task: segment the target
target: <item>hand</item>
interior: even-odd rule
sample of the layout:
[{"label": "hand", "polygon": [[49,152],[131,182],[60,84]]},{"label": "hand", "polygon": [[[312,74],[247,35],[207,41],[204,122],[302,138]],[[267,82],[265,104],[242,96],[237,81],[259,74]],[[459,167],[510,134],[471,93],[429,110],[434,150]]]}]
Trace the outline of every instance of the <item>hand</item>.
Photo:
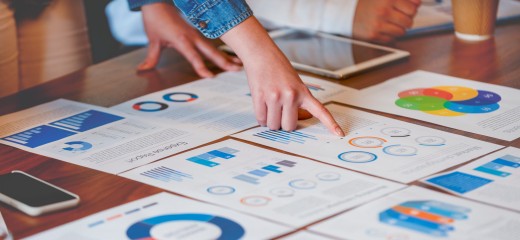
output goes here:
[{"label": "hand", "polygon": [[221,39],[232,48],[243,61],[248,78],[249,84],[253,99],[255,113],[259,124],[263,126],[267,126],[273,130],[277,130],[281,128],[287,131],[295,130],[297,126],[298,114],[298,108],[305,109],[320,120],[330,131],[340,136],[344,136],[343,132],[330,113],[317,99],[313,97],[285,56],[272,40],[260,24],[254,17],[250,17],[224,34]]},{"label": "hand", "polygon": [[413,23],[413,19],[421,2],[420,0],[358,0],[353,26],[353,37],[360,39],[378,42],[389,42],[406,33],[406,29],[411,27]]},{"label": "hand", "polygon": [[146,58],[137,68],[140,71],[152,69],[157,65],[163,48],[174,48],[184,56],[190,63],[198,75],[202,77],[212,77],[214,74],[208,69],[203,60],[203,56],[207,58],[223,70],[230,71],[237,71],[241,69],[241,61],[235,57],[230,57],[217,49],[206,39],[201,36],[198,31],[189,25],[179,14],[173,5],[165,3],[154,3],[142,6],[143,19],[145,28],[149,41],[148,54]]}]

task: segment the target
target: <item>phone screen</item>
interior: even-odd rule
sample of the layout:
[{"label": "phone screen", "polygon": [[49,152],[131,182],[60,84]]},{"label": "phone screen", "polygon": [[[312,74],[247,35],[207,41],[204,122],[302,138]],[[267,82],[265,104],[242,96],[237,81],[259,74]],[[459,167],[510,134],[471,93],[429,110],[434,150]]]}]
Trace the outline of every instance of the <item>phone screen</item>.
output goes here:
[{"label": "phone screen", "polygon": [[303,32],[292,32],[290,33],[273,39],[277,45],[283,52],[291,62],[302,64],[331,71],[335,71],[383,56],[392,53],[391,52],[354,43],[326,37],[314,34]]},{"label": "phone screen", "polygon": [[75,199],[75,197],[67,193],[41,182],[22,173],[14,172],[9,174],[0,175],[0,192],[9,197],[32,207],[39,207],[51,204],[65,201]]}]

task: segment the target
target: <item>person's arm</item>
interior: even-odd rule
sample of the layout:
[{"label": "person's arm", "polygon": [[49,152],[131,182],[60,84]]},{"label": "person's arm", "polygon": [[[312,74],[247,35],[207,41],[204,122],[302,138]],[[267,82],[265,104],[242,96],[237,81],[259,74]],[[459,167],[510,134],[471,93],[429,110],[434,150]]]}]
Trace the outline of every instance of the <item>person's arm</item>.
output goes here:
[{"label": "person's arm", "polygon": [[[217,38],[222,36],[222,40],[232,48],[243,61],[250,86],[256,115],[259,123],[274,130],[282,129],[289,131],[296,129],[299,108],[305,109],[320,120],[330,131],[340,136],[344,135],[342,130],[325,107],[316,99],[310,93],[299,77],[294,69],[253,15],[251,10],[243,0],[208,0],[204,1],[180,0],[173,1],[177,7],[185,16],[187,20],[208,38]],[[157,18],[149,20],[151,24],[162,25],[165,17],[157,14]],[[143,10],[146,16],[148,5],[144,5]]]},{"label": "person's arm", "polygon": [[142,6],[154,3],[164,3],[168,4],[173,5],[173,1],[171,0],[127,0],[130,10],[135,11],[140,11]]},{"label": "person's arm", "polygon": [[161,53],[164,48],[174,48],[188,60],[198,75],[202,77],[210,77],[214,75],[207,67],[203,60],[206,58],[222,69],[228,71],[235,71],[240,70],[242,66],[240,59],[226,55],[211,44],[208,40],[203,37],[179,15],[178,11],[173,4],[173,0],[127,0],[130,9],[134,11],[142,10],[143,16],[143,22],[149,44],[147,56],[143,62],[138,65],[137,70],[142,71],[153,69],[159,61]]},{"label": "person's arm", "polygon": [[327,109],[316,99],[311,94],[287,59],[275,44],[260,24],[254,17],[250,17],[242,23],[236,26],[224,34],[221,39],[232,48],[243,61],[247,73],[257,119],[260,124],[274,130],[281,129],[291,131],[297,128],[298,109],[301,108],[306,110],[321,121],[329,130],[339,136],[344,136],[344,133]]}]

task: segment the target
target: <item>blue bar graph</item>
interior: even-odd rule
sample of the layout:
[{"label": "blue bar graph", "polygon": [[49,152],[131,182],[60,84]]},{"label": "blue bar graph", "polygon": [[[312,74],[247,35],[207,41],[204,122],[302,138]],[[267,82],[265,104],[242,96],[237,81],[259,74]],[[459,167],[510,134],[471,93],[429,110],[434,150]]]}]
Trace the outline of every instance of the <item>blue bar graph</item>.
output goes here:
[{"label": "blue bar graph", "polygon": [[508,155],[506,155],[500,158],[501,159],[513,162],[520,163],[520,157],[516,156]]},{"label": "blue bar graph", "polygon": [[497,159],[492,161],[493,163],[509,167],[516,168],[520,167],[520,163],[508,161],[503,159],[498,158],[500,159]]},{"label": "blue bar graph", "polygon": [[280,168],[280,167],[273,165],[267,165],[269,166],[262,167],[262,169],[276,173],[282,173],[282,171],[278,169]]},{"label": "blue bar graph", "polygon": [[450,226],[429,221],[399,213],[399,212],[390,209],[386,211],[381,213],[380,213],[379,217],[381,222],[397,226],[404,228],[410,229],[430,235],[436,236],[440,236],[444,237],[448,236],[448,231],[453,231],[453,227]]},{"label": "blue bar graph", "polygon": [[35,148],[73,135],[77,133],[49,126],[43,125],[12,135],[2,138],[3,140],[22,145],[32,148]]},{"label": "blue bar graph", "polygon": [[50,123],[50,125],[56,126],[62,128],[82,132],[86,131],[117,121],[124,119],[124,117],[119,116],[107,113],[94,110],[90,110],[88,111],[74,115],[70,117],[66,118]]},{"label": "blue bar graph", "polygon": [[247,175],[242,174],[234,177],[232,178],[243,181],[249,183],[254,184],[256,184],[254,185],[259,184],[258,179]]},{"label": "blue bar graph", "polygon": [[260,132],[253,135],[254,136],[266,139],[271,141],[278,142],[284,144],[288,144],[292,143],[303,144],[307,141],[310,140],[319,140],[314,136],[297,131],[293,131],[289,132],[281,130],[265,130],[267,131]]},{"label": "blue bar graph", "polygon": [[225,160],[230,159],[235,157],[235,153],[239,152],[239,151],[231,148],[225,147],[219,149],[210,151],[199,155],[188,158],[186,160],[196,163],[203,166],[210,167],[214,167],[219,165],[221,164],[213,160],[218,159],[223,159]]},{"label": "blue bar graph", "polygon": [[474,170],[489,174],[501,177],[506,177],[512,174],[507,172],[491,169],[493,168],[488,168],[484,166],[481,166],[474,169]]},{"label": "blue bar graph", "polygon": [[254,170],[249,172],[247,173],[249,173],[256,176],[263,177],[268,175],[270,173],[265,171],[259,170]]},{"label": "blue bar graph", "polygon": [[229,159],[234,157],[236,156],[225,152],[223,152],[218,150],[215,150],[208,152],[208,154],[224,159]]},{"label": "blue bar graph", "polygon": [[511,175],[512,173],[505,171],[503,171],[503,168],[520,168],[520,157],[518,157],[510,155],[506,155],[492,161],[482,165],[474,169],[476,171],[482,172],[488,174],[501,177],[507,177]]},{"label": "blue bar graph", "polygon": [[460,220],[467,219],[467,215],[470,211],[470,209],[463,207],[453,205],[435,201],[411,201],[400,204],[400,206],[421,210],[427,210],[427,212],[437,215],[443,216],[449,218]]},{"label": "blue bar graph", "polygon": [[167,167],[161,166],[141,173],[141,175],[154,179],[165,182],[169,182],[173,181],[180,182],[184,181],[186,179],[193,179],[192,175],[181,172]]},{"label": "blue bar graph", "polygon": [[463,221],[468,219],[468,215],[472,210],[463,206],[459,206],[434,200],[426,200],[424,201],[408,201],[394,206],[379,213],[379,221],[383,223],[398,227],[405,228],[409,230],[420,232],[431,236],[440,237],[447,237],[449,233],[455,231],[455,227],[452,225],[457,221]]}]

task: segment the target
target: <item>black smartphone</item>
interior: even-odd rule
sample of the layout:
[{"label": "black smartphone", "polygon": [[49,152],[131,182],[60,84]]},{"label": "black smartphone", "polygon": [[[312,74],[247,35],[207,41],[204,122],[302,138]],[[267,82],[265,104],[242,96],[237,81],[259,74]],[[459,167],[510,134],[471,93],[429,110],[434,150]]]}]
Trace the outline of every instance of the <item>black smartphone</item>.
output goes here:
[{"label": "black smartphone", "polygon": [[72,207],[77,205],[80,200],[78,196],[65,190],[28,174],[24,172],[15,170],[8,174],[0,175],[0,201],[12,206],[31,216],[37,216],[45,213]]}]

